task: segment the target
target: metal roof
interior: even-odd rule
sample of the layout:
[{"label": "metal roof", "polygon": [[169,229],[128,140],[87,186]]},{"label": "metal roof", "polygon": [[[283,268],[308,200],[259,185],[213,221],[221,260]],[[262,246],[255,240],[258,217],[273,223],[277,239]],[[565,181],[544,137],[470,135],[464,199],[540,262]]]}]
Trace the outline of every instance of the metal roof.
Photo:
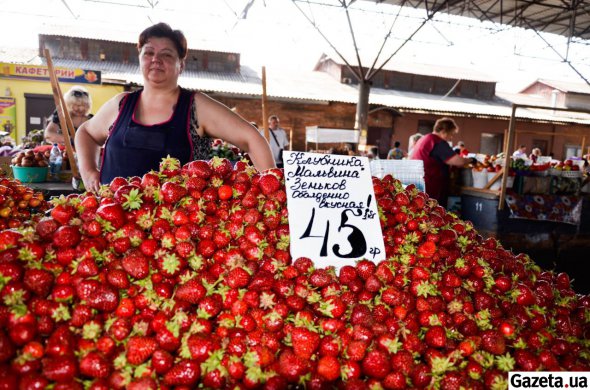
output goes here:
[{"label": "metal roof", "polygon": [[534,84],[538,82],[546,85],[553,88],[567,93],[590,94],[590,86],[587,84],[578,83],[561,80],[538,79],[527,87],[522,90],[524,90]]},{"label": "metal roof", "polygon": [[460,0],[363,0],[379,3],[385,3],[394,5],[426,9],[430,14],[434,11],[473,18],[483,21],[487,21],[519,27],[533,29],[537,31],[551,33],[573,38],[590,39],[590,2],[581,0],[472,0],[468,1]]},{"label": "metal roof", "polygon": [[[497,82],[495,78],[487,74],[473,69],[453,67],[437,64],[431,64],[403,61],[394,58],[383,66],[383,70],[410,74],[414,74],[437,77],[455,80],[465,80],[487,82]],[[336,53],[330,54],[323,54],[318,63],[329,59],[340,65],[345,65],[345,62]],[[369,64],[373,63],[367,58],[361,60],[363,64]],[[354,58],[352,55],[345,58]]]},{"label": "metal roof", "polygon": [[[507,119],[511,116],[511,103],[546,105],[525,95],[497,93],[497,98],[488,101],[457,97],[445,97],[429,94],[376,88],[372,88],[369,103],[373,105],[391,107],[401,112],[414,113],[419,112],[449,115],[487,117]],[[316,71],[294,71],[276,70],[267,68],[267,96],[272,100],[283,100],[324,104],[331,102],[356,104],[358,100],[358,86],[343,84],[327,73]],[[259,98],[262,94],[261,78],[258,72],[246,66],[242,66],[240,73],[220,73],[187,71],[179,78],[179,84],[185,88],[240,97]],[[89,69],[101,71],[103,82],[131,83],[140,85],[144,82],[137,66],[108,62],[54,59],[54,66]],[[517,118],[525,120],[572,123],[590,125],[590,115],[565,112],[554,113],[544,110],[518,109]],[[45,63],[45,59],[38,56],[25,61],[10,61],[18,58],[25,59],[30,57],[31,51],[26,49],[19,54],[1,49],[0,54],[0,62],[14,62],[41,65]]]},{"label": "metal roof", "polygon": [[[138,31],[132,31],[124,29],[117,29],[110,26],[106,28],[102,25],[94,25],[90,23],[86,23],[83,25],[73,23],[67,26],[61,25],[45,25],[41,26],[39,34],[49,36],[59,36],[73,38],[78,38],[95,40],[137,44],[138,36]],[[236,54],[240,52],[231,41],[226,39],[222,40],[206,39],[203,35],[186,31],[185,34],[189,46],[189,50],[200,50],[225,53],[232,53]],[[214,33],[210,38],[215,38]]]}]

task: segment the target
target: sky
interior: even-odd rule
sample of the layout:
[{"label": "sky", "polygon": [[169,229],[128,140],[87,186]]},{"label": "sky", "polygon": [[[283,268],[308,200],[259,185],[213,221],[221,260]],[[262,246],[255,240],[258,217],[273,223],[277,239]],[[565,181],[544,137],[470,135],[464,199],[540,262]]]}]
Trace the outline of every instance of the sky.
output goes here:
[{"label": "sky", "polygon": [[[354,46],[346,14],[342,8],[324,5],[337,3],[337,0],[255,0],[244,18],[244,11],[250,0],[0,0],[0,7],[3,13],[3,32],[0,36],[0,46],[38,47],[37,35],[44,25],[76,25],[97,30],[105,29],[127,31],[134,37],[144,28],[159,21],[164,21],[186,33],[191,47],[201,43],[217,45],[240,52],[242,63],[256,69],[266,65],[268,72],[282,69],[311,70],[323,52],[340,52],[350,63],[355,63]],[[429,22],[393,57],[393,61],[415,62],[467,68],[488,74],[497,80],[499,89],[515,93],[538,78],[546,78],[580,82],[584,82],[544,41],[531,31],[479,22],[471,19],[439,14],[435,21]],[[383,48],[379,63],[396,51],[424,20],[424,11],[362,1],[357,1],[348,13],[355,32],[354,38],[361,54],[363,65],[372,63],[386,35],[391,31],[390,37]],[[585,78],[590,79],[590,42],[571,44],[569,53],[570,59]],[[566,55],[565,38],[545,33],[545,39],[551,41],[559,53]]]}]

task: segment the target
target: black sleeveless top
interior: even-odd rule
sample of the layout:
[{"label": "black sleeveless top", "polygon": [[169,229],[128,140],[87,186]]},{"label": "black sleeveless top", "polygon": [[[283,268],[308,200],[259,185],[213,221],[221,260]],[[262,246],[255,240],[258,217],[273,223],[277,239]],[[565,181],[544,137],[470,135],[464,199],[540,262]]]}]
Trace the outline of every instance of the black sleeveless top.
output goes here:
[{"label": "black sleeveless top", "polygon": [[140,176],[152,170],[158,170],[160,161],[169,155],[178,159],[184,164],[195,159],[207,159],[211,139],[204,137],[200,137],[196,132],[197,126],[193,101],[194,97],[193,92],[181,88],[177,103],[171,118],[165,122],[152,125],[144,125],[134,120],[134,113],[141,95],[141,90],[130,93],[123,98],[118,117],[109,133],[104,149],[101,166],[100,178],[101,184],[108,184],[116,177]]}]

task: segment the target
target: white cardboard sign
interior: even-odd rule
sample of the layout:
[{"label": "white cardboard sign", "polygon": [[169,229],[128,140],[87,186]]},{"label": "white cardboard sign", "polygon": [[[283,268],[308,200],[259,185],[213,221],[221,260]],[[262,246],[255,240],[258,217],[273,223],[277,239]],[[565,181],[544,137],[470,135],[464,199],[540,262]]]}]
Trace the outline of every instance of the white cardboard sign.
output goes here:
[{"label": "white cardboard sign", "polygon": [[294,259],[305,257],[312,259],[317,267],[333,266],[338,269],[345,265],[354,265],[356,260],[367,259],[375,262],[385,259],[385,252],[382,232],[372,182],[368,159],[364,157],[309,153],[304,152],[284,151],[283,156],[289,218],[291,255]]}]

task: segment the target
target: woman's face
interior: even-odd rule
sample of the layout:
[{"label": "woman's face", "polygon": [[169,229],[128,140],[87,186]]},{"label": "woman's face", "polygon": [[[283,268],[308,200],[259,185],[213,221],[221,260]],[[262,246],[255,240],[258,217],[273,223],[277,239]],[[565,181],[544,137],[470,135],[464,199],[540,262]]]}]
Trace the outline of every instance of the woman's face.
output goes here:
[{"label": "woman's face", "polygon": [[70,112],[72,116],[81,116],[79,117],[85,116],[88,110],[88,106],[86,104],[78,102],[74,102],[70,107]]},{"label": "woman's face", "polygon": [[172,83],[176,84],[178,78],[184,66],[184,61],[180,59],[174,44],[170,39],[166,38],[153,37],[148,39],[146,43],[141,49],[139,56],[141,70],[145,80],[158,84]]}]

